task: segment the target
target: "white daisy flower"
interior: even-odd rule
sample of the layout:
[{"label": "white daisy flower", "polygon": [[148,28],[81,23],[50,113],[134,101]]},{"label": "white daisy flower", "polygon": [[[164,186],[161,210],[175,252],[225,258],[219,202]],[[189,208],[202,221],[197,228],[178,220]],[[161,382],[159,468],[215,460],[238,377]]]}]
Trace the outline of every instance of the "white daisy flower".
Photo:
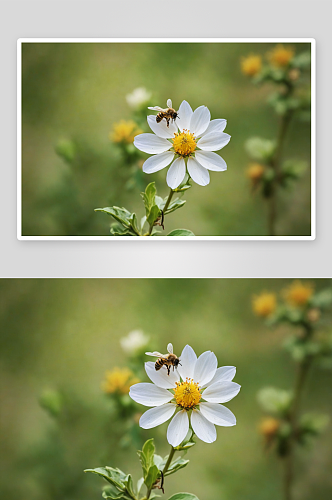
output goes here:
[{"label": "white daisy flower", "polygon": [[[236,372],[236,367],[226,366],[217,368],[217,359],[214,353],[210,351],[202,353],[198,358],[190,346],[186,344],[180,357],[180,362],[176,370],[171,370],[169,376],[165,366],[156,372],[154,361],[145,363],[145,369],[148,376],[153,383],[139,383],[131,386],[129,394],[134,401],[143,405],[152,407],[141,416],[139,424],[142,428],[147,429],[158,426],[173,417],[168,427],[167,434],[167,440],[174,447],[178,446],[185,438],[191,425],[192,429],[198,438],[208,443],[214,442],[217,437],[215,425],[224,426],[232,426],[236,424],[236,418],[230,410],[221,404],[229,401],[237,395],[241,386],[232,381]],[[173,351],[172,344],[168,345],[168,352]],[[163,356],[155,352],[148,355]]]},{"label": "white daisy flower", "polygon": [[[227,167],[226,162],[215,152],[227,145],[231,136],[223,132],[228,122],[224,119],[218,119],[210,120],[211,116],[209,109],[205,106],[200,106],[193,112],[188,102],[184,100],[180,106],[176,120],[171,121],[168,127],[165,118],[157,124],[156,115],[148,115],[147,120],[149,125],[154,134],[146,133],[137,135],[134,140],[134,144],[139,150],[153,155],[144,162],[142,170],[146,173],[154,173],[171,164],[166,177],[168,186],[173,189],[177,188],[183,180],[187,171],[193,181],[202,186],[209,184],[210,180],[209,170],[216,171],[225,171]],[[167,102],[168,107],[173,107],[170,98]],[[157,106],[151,109],[159,111],[164,111]]]}]

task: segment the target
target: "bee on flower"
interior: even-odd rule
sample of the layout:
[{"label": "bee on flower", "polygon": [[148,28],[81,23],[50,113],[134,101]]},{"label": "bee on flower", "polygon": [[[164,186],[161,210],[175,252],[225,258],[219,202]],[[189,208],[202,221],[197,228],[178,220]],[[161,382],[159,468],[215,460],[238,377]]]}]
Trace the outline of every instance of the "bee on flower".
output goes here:
[{"label": "bee on flower", "polygon": [[227,123],[226,119],[217,119],[211,120],[210,110],[205,106],[200,106],[194,112],[187,101],[183,101],[177,112],[173,107],[170,98],[165,109],[156,106],[150,109],[158,111],[158,115],[148,115],[147,120],[153,134],[146,133],[135,136],[134,144],[139,150],[152,155],[143,163],[143,172],[149,174],[157,172],[170,165],[166,178],[168,186],[172,189],[176,189],[183,181],[187,172],[194,182],[202,186],[209,184],[210,180],[209,170],[222,172],[227,169],[226,162],[215,152],[227,145],[230,140],[230,135],[223,133]]},{"label": "bee on flower", "polygon": [[[179,362],[176,369],[168,371],[164,365],[157,371],[154,362],[145,362],[145,370],[152,383],[139,383],[131,386],[129,394],[134,401],[150,408],[141,417],[139,423],[142,428],[149,429],[158,426],[172,418],[167,430],[167,440],[174,447],[179,446],[186,436],[189,429],[189,418],[192,429],[199,439],[208,443],[214,442],[217,437],[215,425],[224,426],[232,426],[236,424],[236,418],[230,410],[221,404],[229,401],[237,395],[240,389],[240,385],[232,381],[236,372],[235,367],[227,366],[217,368],[217,359],[214,353],[210,351],[203,352],[197,359],[196,352],[187,344],[179,357]],[[173,350],[170,343],[168,348]]]}]

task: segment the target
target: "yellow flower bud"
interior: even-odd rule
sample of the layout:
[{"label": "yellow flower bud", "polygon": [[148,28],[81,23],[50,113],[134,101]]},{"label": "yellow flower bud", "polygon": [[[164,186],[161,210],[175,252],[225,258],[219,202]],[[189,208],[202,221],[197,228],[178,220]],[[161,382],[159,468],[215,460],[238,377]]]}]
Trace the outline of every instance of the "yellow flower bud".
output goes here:
[{"label": "yellow flower bud", "polygon": [[289,63],[292,59],[294,55],[294,51],[293,49],[289,47],[285,47],[281,44],[279,44],[271,51],[267,54],[269,60],[272,65],[280,68],[288,66]]},{"label": "yellow flower bud", "polygon": [[253,310],[256,315],[261,317],[266,318],[273,314],[276,308],[276,296],[272,293],[264,292],[259,295],[254,297],[252,303]]},{"label": "yellow flower bud", "polygon": [[248,56],[241,59],[241,67],[242,73],[248,76],[254,76],[258,74],[261,70],[262,66],[262,60],[260,55],[253,55],[253,54]]},{"label": "yellow flower bud", "polygon": [[313,285],[309,283],[303,284],[300,280],[296,280],[287,288],[283,292],[286,302],[295,307],[299,306],[303,306],[307,304],[312,295],[314,291]]}]

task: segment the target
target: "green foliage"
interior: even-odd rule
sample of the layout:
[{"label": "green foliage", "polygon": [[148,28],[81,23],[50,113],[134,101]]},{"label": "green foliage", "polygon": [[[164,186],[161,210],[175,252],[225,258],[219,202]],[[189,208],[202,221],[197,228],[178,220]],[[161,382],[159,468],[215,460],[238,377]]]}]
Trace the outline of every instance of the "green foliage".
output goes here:
[{"label": "green foliage", "polygon": [[308,163],[306,161],[296,160],[288,160],[283,163],[281,170],[281,174],[280,183],[282,186],[287,188],[291,185],[291,181],[297,180],[303,176],[308,167]]},{"label": "green foliage", "polygon": [[307,413],[302,415],[299,422],[299,427],[297,437],[299,443],[303,445],[311,444],[313,438],[319,437],[326,429],[330,421],[330,417],[326,414],[311,413]]},{"label": "green foliage", "polygon": [[265,387],[259,391],[257,395],[257,399],[262,409],[270,413],[281,415],[285,415],[289,410],[291,406],[293,398],[292,392],[271,387]]},{"label": "green foliage", "polygon": [[309,302],[311,306],[316,307],[322,310],[324,310],[330,307],[332,303],[332,289],[330,288],[326,288],[316,293],[310,298]]},{"label": "green foliage", "polygon": [[275,153],[276,144],[275,141],[261,138],[262,137],[253,137],[248,139],[245,143],[245,149],[247,153],[253,160],[265,162],[267,163],[271,161]]},{"label": "green foliage", "polygon": [[133,489],[133,483],[131,475],[125,473],[119,469],[105,466],[107,467],[103,467],[92,469],[87,469],[83,472],[91,472],[100,476],[107,480],[111,485],[103,491],[103,497],[115,500],[126,500],[135,499],[135,495]]},{"label": "green foliage", "polygon": [[305,52],[303,52],[293,57],[290,63],[290,66],[295,68],[302,69],[308,69],[310,68],[311,60],[311,55],[309,51]]},{"label": "green foliage", "polygon": [[146,213],[146,219],[151,227],[152,227],[161,214],[161,210],[156,203],[156,189],[155,182],[151,182],[146,188],[144,193],[141,193],[144,202]]},{"label": "green foliage", "polygon": [[76,156],[77,152],[75,143],[71,140],[66,139],[63,139],[59,140],[55,147],[55,150],[58,156],[59,156],[68,163],[71,164],[74,160]]},{"label": "green foliage", "polygon": [[195,236],[193,232],[189,230],[185,229],[176,229],[172,231],[166,236]]},{"label": "green foliage", "polygon": [[48,412],[51,416],[56,417],[61,413],[63,406],[63,399],[61,393],[57,391],[51,389],[43,391],[39,398],[39,402],[40,406]]},{"label": "green foliage", "polygon": [[168,500],[198,500],[197,496],[193,494],[189,493],[181,492],[183,493],[177,493],[171,496]]},{"label": "green foliage", "polygon": [[170,475],[187,466],[189,462],[189,460],[186,460],[181,457],[179,457],[179,458],[172,462],[167,471],[165,474],[165,476],[166,476]]},{"label": "green foliage", "polygon": [[100,211],[112,216],[119,224],[115,224],[111,229],[111,234],[114,236],[140,236],[137,224],[137,218],[135,213],[130,213],[127,209],[114,206],[112,207],[98,208],[94,211]]}]

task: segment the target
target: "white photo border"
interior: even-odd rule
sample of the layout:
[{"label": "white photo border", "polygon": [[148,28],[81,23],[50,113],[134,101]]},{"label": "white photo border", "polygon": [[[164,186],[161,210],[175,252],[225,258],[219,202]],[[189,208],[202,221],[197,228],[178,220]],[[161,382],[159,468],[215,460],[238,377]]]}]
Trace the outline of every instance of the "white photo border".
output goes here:
[{"label": "white photo border", "polygon": [[311,47],[311,235],[307,236],[179,236],[175,237],[155,236],[148,241],[201,240],[240,241],[301,241],[316,240],[316,40],[312,38],[19,38],[17,42],[17,240],[29,240],[88,241],[140,240],[147,241],[140,236],[126,237],[120,236],[22,236],[22,229],[22,43],[29,43],[309,43]]}]

